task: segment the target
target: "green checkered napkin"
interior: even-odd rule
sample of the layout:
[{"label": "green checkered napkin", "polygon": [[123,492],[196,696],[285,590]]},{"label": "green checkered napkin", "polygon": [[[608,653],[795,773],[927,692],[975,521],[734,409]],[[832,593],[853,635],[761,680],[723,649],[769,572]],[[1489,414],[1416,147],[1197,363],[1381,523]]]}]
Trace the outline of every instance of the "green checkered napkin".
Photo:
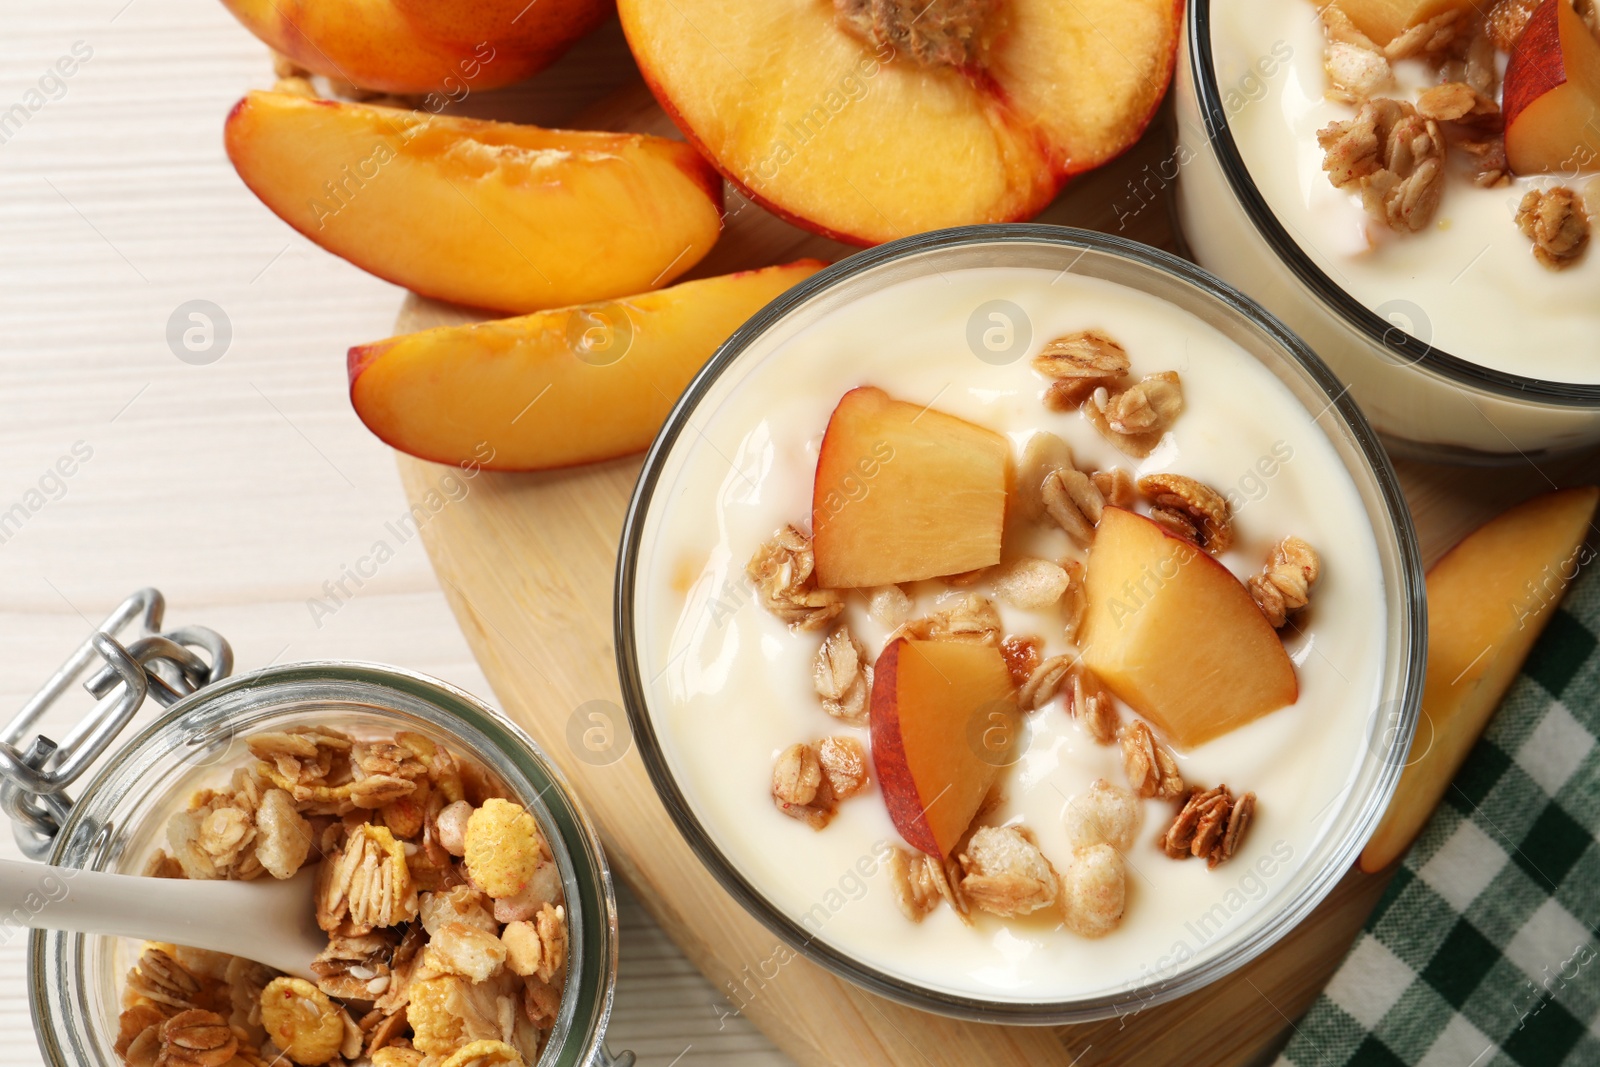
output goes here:
[{"label": "green checkered napkin", "polygon": [[1590,571],[1570,590],[1499,709],[1324,992],[1300,1022],[1277,1067],[1309,1067],[1600,1067],[1600,743],[1600,575]]}]

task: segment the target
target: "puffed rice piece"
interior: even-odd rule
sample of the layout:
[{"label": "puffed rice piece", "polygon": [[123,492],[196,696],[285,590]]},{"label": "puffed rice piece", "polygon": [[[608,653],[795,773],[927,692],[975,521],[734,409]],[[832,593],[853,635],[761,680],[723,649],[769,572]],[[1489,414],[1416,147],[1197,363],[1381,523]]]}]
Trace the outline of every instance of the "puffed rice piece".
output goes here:
[{"label": "puffed rice piece", "polygon": [[549,983],[564,970],[567,948],[567,939],[564,907],[547,905],[534,920],[508,923],[500,936],[508,951],[507,965],[513,973],[526,977],[536,977],[542,982]]},{"label": "puffed rice piece", "polygon": [[436,818],[435,822],[439,843],[450,855],[460,858],[465,854],[465,841],[468,822],[473,811],[472,805],[464,800],[457,800],[441,810]]},{"label": "puffed rice piece", "polygon": [[296,811],[292,796],[284,790],[273,788],[264,792],[256,814],[256,827],[258,834],[256,857],[266,871],[276,879],[288,879],[298,872],[310,853],[312,835],[311,824]]},{"label": "puffed rice piece", "polygon": [[1088,938],[1097,938],[1108,934],[1120,924],[1126,904],[1126,865],[1121,853],[1108,844],[1098,844],[1076,851],[1062,879],[1062,896],[1065,925],[1075,933]]},{"label": "puffed rice piece", "polygon": [[995,595],[1002,601],[1019,609],[1041,611],[1058,604],[1071,584],[1071,577],[1065,569],[1049,560],[1034,558],[1023,558],[1001,567],[994,573],[993,584]]},{"label": "puffed rice piece", "polygon": [[1104,779],[1097,779],[1086,792],[1069,801],[1064,819],[1068,840],[1072,849],[1076,851],[1102,844],[1108,845],[1120,852],[1126,852],[1134,843],[1142,818],[1143,811],[1139,799],[1131,790],[1111,784]]}]

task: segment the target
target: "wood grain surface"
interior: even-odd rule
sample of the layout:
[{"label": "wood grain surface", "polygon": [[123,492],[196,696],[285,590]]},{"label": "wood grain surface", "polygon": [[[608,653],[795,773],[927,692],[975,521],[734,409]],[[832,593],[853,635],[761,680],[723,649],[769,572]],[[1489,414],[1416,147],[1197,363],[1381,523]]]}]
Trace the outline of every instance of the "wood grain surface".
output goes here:
[{"label": "wood grain surface", "polygon": [[[744,1014],[800,1064],[986,1065],[1020,1067],[1024,1064],[1252,1064],[1269,1058],[1330,975],[1388,879],[1349,873],[1326,902],[1279,945],[1233,975],[1188,997],[1121,1019],[1068,1027],[1026,1028],[964,1024],[905,1008],[846,984],[802,958],[788,964],[751,996],[748,975],[780,947],[774,936],[742,910],[702,868],[658,801],[636,750],[603,767],[579,760],[563,740],[575,708],[596,700],[619,704],[611,626],[612,580],[622,519],[640,464],[633,458],[573,470],[540,474],[479,474],[467,498],[439,513],[424,530],[424,540],[456,617],[502,705],[541,740],[572,779],[599,826],[615,868],[643,905],[718,989],[736,989]],[[1467,530],[1510,503],[1556,485],[1594,477],[1598,459],[1591,454],[1562,464],[1520,465],[1487,471],[1400,464],[1429,563]],[[1075,183],[1043,216],[1044,221],[1102,229],[1177,251],[1166,196],[1149,178],[1171,154],[1170,135],[1160,120],[1122,160]],[[806,254],[835,260],[853,250],[805,233],[744,202],[730,191],[726,234],[692,277],[781,262]],[[575,116],[582,125],[672,134],[671,126],[640,83],[626,78]],[[412,297],[398,327],[402,331],[473,319],[471,312]],[[401,475],[410,498],[419,500],[451,470],[401,456]]]}]

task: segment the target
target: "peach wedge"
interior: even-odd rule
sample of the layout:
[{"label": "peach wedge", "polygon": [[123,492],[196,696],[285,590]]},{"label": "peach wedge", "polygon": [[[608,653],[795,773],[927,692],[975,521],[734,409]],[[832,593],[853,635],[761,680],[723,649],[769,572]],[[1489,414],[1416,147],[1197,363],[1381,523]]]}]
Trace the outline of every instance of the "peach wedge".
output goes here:
[{"label": "peach wedge", "polygon": [[926,0],[916,3],[869,0],[618,0],[620,21],[643,76],[666,111],[730,179],[770,209],[814,231],[862,245],[947,226],[1028,219],[1047,205],[1070,176],[1105,162],[1139,139],[1170,83],[1183,0]]},{"label": "peach wedge", "polygon": [[562,131],[316,99],[276,92],[252,92],[236,105],[225,124],[225,149],[245,184],[274,212],[317,244],[382,278],[442,300],[517,313],[619,297],[655,288],[685,272],[709,250],[720,234],[721,185],[713,170],[683,143],[643,135]]},{"label": "peach wedge", "polygon": [[1594,486],[1548,493],[1511,509],[1470,534],[1434,565],[1426,579],[1429,623],[1428,650],[1422,712],[1402,776],[1380,824],[1359,858],[1362,871],[1378,872],[1399,857],[1423,828],[1513,681],[1582,561],[1600,493]]},{"label": "peach wedge", "polygon": [[1086,609],[1082,633],[1082,659],[1111,691],[1147,718],[1181,748],[1196,746],[1298,700],[1298,683],[1291,659],[1244,585],[1224,565],[1189,542],[1173,536],[1148,518],[1120,508],[1107,507],[1097,528],[1086,569]]},{"label": "peach wedge", "polygon": [[826,266],[815,259],[695,281],[619,301],[546,311],[518,318],[433,329],[349,350],[350,399],[361,420],[381,439],[400,450],[425,459],[449,463],[475,462],[494,470],[529,470],[554,468],[626,455],[646,448],[689,381],[722,342],[749,317],[788,288]]},{"label": "peach wedge", "polygon": [[459,0],[430,3],[409,0],[222,0],[231,13],[258,38],[306,69],[368,89],[394,93],[442,93],[456,99],[463,92],[492,89],[518,82],[550,63],[577,39],[597,27],[610,12],[606,0],[539,0],[538,4],[508,0],[475,4]]}]

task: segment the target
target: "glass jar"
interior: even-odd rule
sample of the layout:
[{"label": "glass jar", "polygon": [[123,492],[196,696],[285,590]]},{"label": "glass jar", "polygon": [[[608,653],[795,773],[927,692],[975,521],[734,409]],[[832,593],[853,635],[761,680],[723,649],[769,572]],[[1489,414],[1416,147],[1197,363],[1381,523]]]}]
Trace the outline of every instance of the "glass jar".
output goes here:
[{"label": "glass jar", "polygon": [[[1577,451],[1600,442],[1600,385],[1551,381],[1487,368],[1432,344],[1426,310],[1405,299],[1405,279],[1396,279],[1395,297],[1374,309],[1359,301],[1305,252],[1291,228],[1275,214],[1249,171],[1230,126],[1230,116],[1241,106],[1241,90],[1219,75],[1212,0],[1190,0],[1174,80],[1177,148],[1170,165],[1177,179],[1176,202],[1180,227],[1195,260],[1256,300],[1296,332],[1340,376],[1395,453],[1432,461],[1482,464],[1518,462]],[[1536,318],[1530,325],[1526,344],[1536,347],[1540,341]],[[1252,95],[1248,106],[1273,106]],[[1241,79],[1241,70],[1229,68],[1226,78]]]},{"label": "glass jar", "polygon": [[[177,700],[164,714],[107,757],[75,803],[66,806],[47,861],[58,867],[136,874],[164,837],[166,818],[198,788],[218,784],[251,758],[243,739],[254,733],[307,725],[331,726],[359,737],[417,731],[481,768],[539,820],[561,874],[569,929],[567,975],[560,1013],[538,1067],[625,1067],[634,1061],[631,1052],[612,1059],[602,1044],[612,1007],[618,948],[617,914],[609,871],[595,831],[563,776],[521,729],[474,697],[441,681],[401,669],[353,662],[306,662],[212,682]],[[41,1049],[52,1067],[121,1067],[114,1050],[124,977],[140,951],[137,942],[111,937],[35,929],[28,945],[30,1006]]]},{"label": "glass jar", "polygon": [[[1192,264],[1158,250],[1108,235],[1051,225],[975,225],[909,237],[862,252],[802,282],[754,316],[725,343],[688,387],[648,454],[623,528],[615,601],[617,656],[632,731],[656,790],[688,843],[726,890],[792,950],[865,989],[915,1008],[980,1022],[1026,1024],[1072,1023],[1130,1014],[1214,982],[1267,950],[1315,908],[1345,874],[1378,822],[1399,778],[1420,709],[1426,645],[1426,608],[1418,542],[1393,469],[1376,436],[1341,384],[1307,346],[1248,298]],[[720,843],[717,816],[698,803],[666,726],[674,710],[658,685],[677,655],[651,634],[650,588],[674,556],[666,519],[702,470],[696,450],[707,449],[707,467],[725,471],[740,447],[736,435],[718,436],[718,414],[761,367],[829,315],[900,282],[980,268],[1030,268],[1100,279],[1150,295],[1189,314],[1234,343],[1280,381],[1331,446],[1351,480],[1362,520],[1374,533],[1384,634],[1370,705],[1365,694],[1348,706],[1361,720],[1346,792],[1327,807],[1319,836],[1264,909],[1171,974],[1151,972],[1126,986],[1060,999],[981,996],[896,972],[835,943],[761,888],[771,873],[744,869]],[[730,667],[719,659],[715,676],[725,677]],[[740,595],[730,584],[721,597]]]}]

